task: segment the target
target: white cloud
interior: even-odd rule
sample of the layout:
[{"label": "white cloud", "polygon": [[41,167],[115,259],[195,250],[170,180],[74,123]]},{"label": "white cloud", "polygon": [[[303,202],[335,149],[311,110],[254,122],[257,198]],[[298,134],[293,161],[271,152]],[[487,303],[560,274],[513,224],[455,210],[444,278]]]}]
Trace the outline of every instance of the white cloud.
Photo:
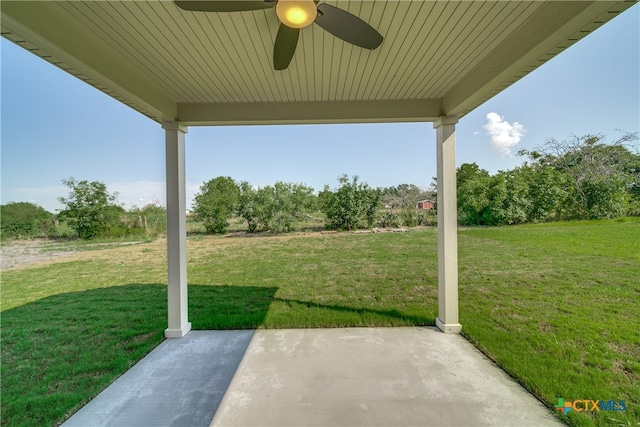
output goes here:
[{"label": "white cloud", "polygon": [[523,136],[526,131],[523,125],[517,122],[510,123],[501,116],[493,111],[486,115],[488,121],[484,126],[484,128],[491,137],[491,143],[492,147],[504,155],[511,155],[511,149],[520,142]]}]

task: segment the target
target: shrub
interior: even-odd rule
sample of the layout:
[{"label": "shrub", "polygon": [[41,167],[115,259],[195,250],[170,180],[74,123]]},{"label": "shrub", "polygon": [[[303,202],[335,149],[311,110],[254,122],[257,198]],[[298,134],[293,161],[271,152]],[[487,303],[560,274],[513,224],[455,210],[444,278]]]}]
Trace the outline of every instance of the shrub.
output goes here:
[{"label": "shrub", "polygon": [[415,227],[418,223],[417,215],[418,213],[417,209],[413,207],[407,207],[400,212],[400,219],[403,226],[410,227]]},{"label": "shrub", "polygon": [[206,232],[210,234],[220,234],[224,233],[229,225],[228,220],[237,207],[240,195],[240,190],[233,178],[220,176],[202,184],[200,191],[195,197],[194,204],[194,212],[199,220],[203,222]]},{"label": "shrub", "polygon": [[116,204],[117,193],[109,194],[105,184],[97,181],[90,182],[86,180],[78,181],[73,178],[61,181],[71,190],[67,198],[60,197],[58,200],[67,207],[60,214],[61,219],[65,219],[71,228],[75,230],[80,238],[85,239],[110,236],[114,231],[120,227],[120,216],[125,210]]},{"label": "shrub", "polygon": [[401,223],[399,216],[391,212],[385,212],[382,216],[378,221],[378,225],[381,227],[386,228],[393,228],[398,227],[402,224]]},{"label": "shrub", "polygon": [[49,237],[55,235],[55,230],[54,215],[39,206],[32,203],[24,202],[10,203],[0,206],[1,229],[3,237],[34,237],[38,236]]},{"label": "shrub", "polygon": [[136,229],[140,234],[144,234],[157,236],[159,234],[166,232],[167,222],[166,208],[153,203],[147,205],[140,209],[138,208],[133,209],[128,212],[127,216],[130,227]]},{"label": "shrub", "polygon": [[417,216],[417,225],[424,226],[436,226],[437,224],[437,213],[434,211],[420,211]]},{"label": "shrub", "polygon": [[382,194],[380,189],[374,189],[368,186],[368,184],[358,182],[358,177],[354,176],[350,181],[347,175],[342,175],[337,179],[341,185],[338,189],[332,192],[326,185],[324,190],[320,195],[321,207],[327,218],[326,227],[332,229],[349,230],[367,227],[372,227],[375,222],[376,217],[381,204]]},{"label": "shrub", "polygon": [[238,215],[246,220],[249,232],[255,232],[260,227],[264,230],[279,233],[291,231],[294,223],[302,220],[315,208],[316,204],[313,188],[300,184],[277,182],[272,186],[267,186],[256,190],[248,182],[241,182],[240,187],[240,194],[238,206]]}]

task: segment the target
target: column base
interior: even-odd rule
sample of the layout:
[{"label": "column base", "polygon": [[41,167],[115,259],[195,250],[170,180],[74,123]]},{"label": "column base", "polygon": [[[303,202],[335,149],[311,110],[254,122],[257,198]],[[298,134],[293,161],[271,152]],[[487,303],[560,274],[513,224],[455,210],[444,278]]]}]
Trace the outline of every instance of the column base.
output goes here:
[{"label": "column base", "polygon": [[458,334],[461,332],[462,326],[461,324],[449,324],[443,323],[438,317],[436,320],[436,325],[443,333],[450,334]]},{"label": "column base", "polygon": [[164,332],[165,338],[171,339],[172,338],[181,338],[188,334],[191,330],[191,323],[189,322],[180,329],[171,329],[167,328]]}]

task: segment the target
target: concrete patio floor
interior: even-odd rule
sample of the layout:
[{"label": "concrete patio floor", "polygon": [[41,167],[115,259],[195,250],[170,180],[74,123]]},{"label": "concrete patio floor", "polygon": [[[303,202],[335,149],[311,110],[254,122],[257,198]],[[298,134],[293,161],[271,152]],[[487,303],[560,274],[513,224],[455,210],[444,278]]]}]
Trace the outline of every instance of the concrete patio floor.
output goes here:
[{"label": "concrete patio floor", "polygon": [[427,426],[529,426],[562,425],[545,407],[460,335],[446,335],[432,328],[357,328],[241,331],[192,331],[185,338],[165,341],[68,420],[63,426]]}]

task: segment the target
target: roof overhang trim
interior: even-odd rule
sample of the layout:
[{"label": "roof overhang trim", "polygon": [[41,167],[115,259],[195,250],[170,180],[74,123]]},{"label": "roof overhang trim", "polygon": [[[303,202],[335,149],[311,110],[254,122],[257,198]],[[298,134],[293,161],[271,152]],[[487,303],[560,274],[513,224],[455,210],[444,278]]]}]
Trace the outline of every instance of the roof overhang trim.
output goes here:
[{"label": "roof overhang trim", "polygon": [[408,122],[430,122],[442,115],[441,100],[392,100],[390,101],[346,101],[312,102],[262,103],[211,103],[203,104],[179,103],[177,119],[182,123],[189,125],[244,125],[353,123]]}]

